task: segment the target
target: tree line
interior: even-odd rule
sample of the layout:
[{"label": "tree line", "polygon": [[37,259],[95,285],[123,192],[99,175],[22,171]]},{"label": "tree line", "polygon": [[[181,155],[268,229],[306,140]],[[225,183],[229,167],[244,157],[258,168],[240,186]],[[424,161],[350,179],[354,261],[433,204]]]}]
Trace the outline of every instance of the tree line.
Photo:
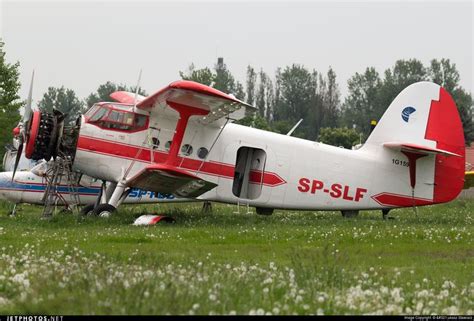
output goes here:
[{"label": "tree line", "polygon": [[[460,76],[455,64],[448,59],[433,59],[427,67],[418,59],[399,60],[391,67],[381,73],[373,67],[367,67],[364,71],[355,73],[348,81],[348,94],[344,99],[341,95],[335,71],[330,67],[325,71],[320,71],[296,64],[276,69],[273,75],[252,66],[247,66],[245,84],[237,81],[221,57],[213,67],[198,68],[193,64],[178,73],[182,79],[195,81],[234,95],[257,108],[255,113],[248,111],[245,118],[238,122],[241,124],[285,134],[302,118],[303,122],[292,135],[299,137],[331,144],[348,148],[364,140],[370,132],[370,121],[379,119],[399,92],[412,83],[420,81],[432,81],[444,87],[454,97],[463,123],[466,145],[474,141],[473,108],[474,101],[471,94],[459,85]],[[0,41],[0,158],[4,153],[4,146],[11,142],[12,136],[11,132],[20,119],[19,110],[24,103],[17,94],[20,88],[19,75],[19,63],[8,63],[5,58],[4,44]],[[38,103],[39,109],[51,111],[54,107],[67,115],[66,122],[71,122],[95,103],[101,101],[110,101],[109,95],[113,92],[119,90],[134,92],[136,87],[107,81],[84,99],[80,99],[72,89],[62,87],[49,87]],[[146,92],[140,89],[139,94],[147,96]]]},{"label": "tree line", "polygon": [[[411,84],[421,81],[432,81],[442,86],[451,94],[457,105],[463,125],[466,144],[470,144],[474,139],[473,110],[474,102],[470,93],[460,86],[460,76],[455,64],[448,59],[433,59],[427,67],[417,59],[397,60],[393,67],[387,69],[381,74],[373,67],[368,67],[362,72],[356,72],[348,81],[348,93],[344,100],[341,96],[335,71],[331,67],[325,72],[308,69],[302,65],[296,64],[282,68],[277,68],[273,77],[262,70],[257,71],[252,65],[247,67],[245,87],[235,80],[223,62],[217,63],[212,71],[209,67],[197,69],[192,63],[186,72],[179,72],[182,78],[199,82],[212,86],[227,93],[233,93],[237,98],[245,100],[257,107],[257,115],[248,117],[240,123],[281,133],[287,133],[299,119],[304,119],[294,136],[325,142],[333,142],[339,136],[341,146],[349,147],[368,136],[371,129],[371,120],[379,120],[390,104],[401,91]],[[227,79],[220,83],[219,79]]]}]

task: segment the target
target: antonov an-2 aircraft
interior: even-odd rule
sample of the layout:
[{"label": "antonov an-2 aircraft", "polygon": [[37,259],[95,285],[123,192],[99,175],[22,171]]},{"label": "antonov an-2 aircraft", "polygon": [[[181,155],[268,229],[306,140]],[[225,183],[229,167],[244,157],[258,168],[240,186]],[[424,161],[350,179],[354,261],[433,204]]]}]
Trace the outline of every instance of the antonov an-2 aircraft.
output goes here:
[{"label": "antonov an-2 aircraft", "polygon": [[395,98],[363,146],[357,150],[349,150],[235,124],[232,121],[243,118],[245,109],[252,107],[230,95],[204,85],[189,81],[176,81],[148,97],[126,92],[115,92],[110,96],[117,102],[103,102],[95,104],[77,120],[76,125],[66,130],[63,124],[63,114],[57,112],[31,111],[31,88],[25,115],[16,131],[28,159],[69,159],[73,170],[110,182],[106,199],[93,209],[96,215],[107,216],[114,212],[126,193],[134,188],[185,198],[254,206],[258,214],[271,214],[274,209],[319,210],[340,210],[346,216],[354,215],[360,210],[381,210],[386,213],[393,208],[427,205],[448,202],[457,197],[463,187],[465,156],[463,129],[455,103],[449,93],[437,84],[421,82],[410,85]]}]

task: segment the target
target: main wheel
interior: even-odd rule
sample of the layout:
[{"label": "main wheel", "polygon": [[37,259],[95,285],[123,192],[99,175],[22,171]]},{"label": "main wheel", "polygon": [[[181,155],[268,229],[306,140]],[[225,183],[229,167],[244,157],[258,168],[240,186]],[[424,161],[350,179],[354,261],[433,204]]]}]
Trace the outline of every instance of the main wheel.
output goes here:
[{"label": "main wheel", "polygon": [[109,217],[113,214],[112,213],[116,211],[116,208],[113,206],[109,204],[100,204],[93,210],[93,214],[100,217]]},{"label": "main wheel", "polygon": [[81,209],[80,214],[83,216],[89,216],[94,215],[94,210],[95,204],[91,204],[86,206],[85,206]]},{"label": "main wheel", "polygon": [[343,217],[346,218],[352,218],[358,216],[359,212],[358,210],[342,210],[341,212]]},{"label": "main wheel", "polygon": [[268,216],[273,214],[274,209],[272,208],[266,208],[256,207],[256,213],[260,215],[263,215]]}]

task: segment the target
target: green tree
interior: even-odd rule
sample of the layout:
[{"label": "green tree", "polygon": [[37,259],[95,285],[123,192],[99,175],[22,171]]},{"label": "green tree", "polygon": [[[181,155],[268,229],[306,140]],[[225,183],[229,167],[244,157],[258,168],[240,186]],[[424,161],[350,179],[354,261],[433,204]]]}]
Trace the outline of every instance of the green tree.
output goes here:
[{"label": "green tree", "polygon": [[456,65],[451,63],[449,59],[444,59],[444,58],[439,61],[435,59],[431,60],[430,65],[428,69],[429,76],[431,81],[438,84],[443,87],[449,92],[452,92],[459,87],[460,75],[456,68]]},{"label": "green tree", "polygon": [[4,43],[0,40],[0,160],[2,160],[5,152],[5,145],[12,142],[13,135],[12,132],[13,128],[17,125],[20,119],[19,109],[23,104],[18,94],[20,88],[19,75],[19,63],[17,62],[13,64],[7,62],[5,58]]},{"label": "green tree", "polygon": [[271,80],[269,76],[262,70],[258,73],[259,82],[256,95],[256,99],[255,103],[258,110],[259,115],[267,120],[267,121],[271,119],[273,107],[274,95],[273,85]]},{"label": "green tree", "polygon": [[[288,121],[282,120],[278,120],[280,121],[273,121],[271,124],[272,131],[282,134],[286,135],[295,124],[296,123],[291,123]],[[296,130],[292,135],[293,136],[303,138],[302,135],[305,134],[300,131]]]},{"label": "green tree", "polygon": [[254,68],[249,65],[247,68],[246,90],[246,102],[251,105],[254,105],[256,93],[256,89],[257,75],[254,69]]},{"label": "green tree", "polygon": [[235,79],[224,63],[223,58],[219,58],[217,63],[214,67],[214,71],[213,71],[207,67],[200,69],[196,69],[193,63],[188,67],[187,72],[179,71],[180,77],[184,80],[191,80],[217,89],[227,94],[231,94],[241,100],[245,100],[245,90],[243,85]]},{"label": "green tree", "polygon": [[360,131],[365,134],[370,133],[370,121],[373,119],[378,120],[388,106],[381,108],[380,95],[381,95],[382,81],[378,72],[372,67],[368,67],[363,74],[356,73],[348,81],[348,94],[343,105],[342,116],[340,121],[342,125],[351,128],[354,126]]},{"label": "green tree", "polygon": [[211,86],[225,93],[235,95],[235,97],[241,100],[245,100],[245,92],[242,84],[235,80],[235,79],[223,61],[223,58],[219,58],[217,63],[214,68],[215,72],[214,84]]},{"label": "green tree", "polygon": [[438,84],[447,90],[452,96],[456,103],[461,119],[463,126],[466,145],[470,145],[471,142],[474,141],[474,127],[472,111],[474,103],[471,95],[462,88],[459,83],[460,79],[460,75],[455,64],[452,64],[449,59],[444,59],[444,58],[439,61],[434,59],[430,62],[429,73],[430,80]]},{"label": "green tree", "polygon": [[345,148],[350,149],[355,145],[359,143],[360,135],[355,129],[350,129],[345,127],[343,128],[321,128],[319,134],[319,141],[323,143],[331,145],[340,147],[341,146]]},{"label": "green tree", "polygon": [[58,88],[53,87],[49,87],[47,92],[43,96],[43,98],[39,101],[38,105],[40,110],[50,112],[55,109],[61,112],[66,115],[65,120],[65,124],[70,124],[74,123],[77,118],[83,111],[84,105],[82,101],[77,97],[75,93],[72,89],[68,89],[63,86]]},{"label": "green tree", "polygon": [[366,136],[370,133],[370,121],[380,119],[385,111],[398,94],[408,86],[416,82],[430,80],[444,87],[452,96],[456,103],[463,123],[465,139],[467,144],[474,140],[474,126],[472,120],[472,96],[459,86],[460,75],[455,66],[449,59],[432,60],[429,67],[425,67],[421,62],[415,59],[398,60],[392,68],[386,70],[382,79],[373,67],[367,68],[364,74],[357,73],[349,79],[348,84],[349,93],[344,102],[340,124],[349,127],[354,126]]},{"label": "green tree", "polygon": [[385,111],[398,94],[404,89],[410,85],[417,82],[429,80],[428,69],[423,66],[422,62],[416,59],[410,59],[408,60],[397,60],[392,68],[385,71],[384,78],[381,89],[380,88],[378,107],[374,116],[378,121]]},{"label": "green tree", "polygon": [[182,72],[182,71],[179,72],[180,76],[183,80],[188,80],[197,82],[208,86],[212,86],[214,84],[216,75],[211,71],[208,67],[200,69],[196,69],[193,63],[191,63],[191,64],[186,72]]},{"label": "green tree", "polygon": [[465,143],[468,147],[474,140],[474,130],[473,115],[474,101],[471,94],[466,92],[463,88],[458,87],[452,91],[451,94],[456,103],[460,116],[463,126],[464,133]]},{"label": "green tree", "polygon": [[301,118],[305,120],[295,132],[295,136],[313,140],[318,136],[319,129],[324,126],[335,126],[339,117],[340,107],[340,95],[334,70],[330,68],[326,76],[314,70],[310,71],[303,66],[294,64],[287,67],[283,70],[277,68],[275,87],[272,100],[273,121],[279,125],[277,131],[289,130]]},{"label": "green tree", "polygon": [[336,126],[339,117],[340,107],[340,93],[336,79],[336,75],[333,69],[330,67],[327,73],[327,83],[326,90],[322,93],[323,99],[323,111],[324,117],[321,126],[324,127],[332,127]]},{"label": "green tree", "polygon": [[282,71],[281,69],[277,70],[276,78],[277,86],[276,90],[277,94],[276,99],[277,101],[274,107],[274,121],[283,121],[290,125],[296,123],[301,118],[305,119],[304,125],[299,127],[294,135],[299,136],[301,132],[303,137],[310,139],[316,138],[319,127],[315,122],[319,119],[320,107],[317,103],[316,91],[317,87],[317,73],[308,71],[304,66],[293,64],[292,66],[288,66]]},{"label": "green tree", "polygon": [[247,116],[237,121],[236,123],[242,125],[259,129],[270,131],[272,130],[269,124],[266,120],[265,118],[261,117],[258,115],[254,115],[252,116]]}]

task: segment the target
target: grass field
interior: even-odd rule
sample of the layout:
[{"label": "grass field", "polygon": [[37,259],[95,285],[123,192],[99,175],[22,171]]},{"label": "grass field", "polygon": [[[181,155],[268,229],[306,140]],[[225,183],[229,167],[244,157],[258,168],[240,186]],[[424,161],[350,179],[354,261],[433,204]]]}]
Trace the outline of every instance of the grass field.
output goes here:
[{"label": "grass field", "polygon": [[[279,211],[268,217],[251,214],[235,214],[235,206],[215,205],[212,213],[201,213],[201,204],[125,207],[113,217],[105,219],[91,217],[83,218],[69,214],[58,214],[50,221],[39,220],[41,208],[24,204],[16,217],[7,217],[9,204],[0,204],[0,314],[305,314],[474,314],[474,201],[459,200],[446,205],[419,208],[416,215],[412,209],[392,210],[393,220],[382,220],[380,212],[362,212],[357,218],[344,219],[337,212],[301,212]],[[131,226],[135,217],[152,210],[173,214],[177,223],[145,227]]]}]

